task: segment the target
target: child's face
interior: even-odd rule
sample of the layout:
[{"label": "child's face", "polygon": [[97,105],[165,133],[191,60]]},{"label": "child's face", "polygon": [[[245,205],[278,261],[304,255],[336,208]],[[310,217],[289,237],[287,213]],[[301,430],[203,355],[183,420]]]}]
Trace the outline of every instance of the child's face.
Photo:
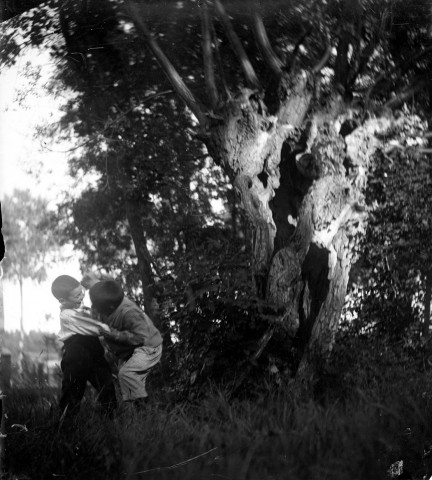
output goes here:
[{"label": "child's face", "polygon": [[78,308],[81,304],[83,300],[85,293],[84,289],[80,284],[79,286],[72,290],[69,294],[67,298],[65,298],[63,302],[62,302],[64,306],[68,306],[70,308]]}]

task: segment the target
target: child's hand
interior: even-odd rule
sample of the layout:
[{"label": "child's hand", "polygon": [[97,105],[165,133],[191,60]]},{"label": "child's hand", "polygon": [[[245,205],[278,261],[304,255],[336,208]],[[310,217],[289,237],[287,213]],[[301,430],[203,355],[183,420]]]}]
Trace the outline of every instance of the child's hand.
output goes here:
[{"label": "child's hand", "polygon": [[111,331],[108,325],[104,323],[100,322],[99,323],[99,331],[102,332],[109,332]]},{"label": "child's hand", "polygon": [[105,338],[111,338],[111,336],[112,336],[110,331],[105,329],[101,327],[99,327],[99,334]]},{"label": "child's hand", "polygon": [[117,335],[116,332],[112,332],[108,330],[108,331],[101,328],[99,330],[100,335],[104,338],[112,340],[116,340],[117,339]]},{"label": "child's hand", "polygon": [[86,273],[85,274],[81,281],[81,285],[85,287],[86,289],[90,289],[92,286],[100,281],[100,279],[96,273],[91,271]]}]

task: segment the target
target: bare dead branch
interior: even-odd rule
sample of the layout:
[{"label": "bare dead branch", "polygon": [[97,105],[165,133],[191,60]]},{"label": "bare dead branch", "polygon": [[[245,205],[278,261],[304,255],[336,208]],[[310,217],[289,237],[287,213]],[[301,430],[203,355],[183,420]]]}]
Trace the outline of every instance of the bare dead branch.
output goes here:
[{"label": "bare dead branch", "polygon": [[140,471],[131,473],[130,475],[137,475],[152,472],[158,472],[167,470],[171,470],[185,465],[214,451],[219,447],[215,447],[203,453],[183,461],[169,466],[163,467],[159,467]]},{"label": "bare dead branch", "polygon": [[149,47],[155,56],[161,67],[171,83],[174,89],[198,119],[199,123],[203,126],[207,124],[207,119],[203,110],[203,109],[183,80],[173,65],[162,50],[155,38],[150,31],[144,21],[140,5],[130,0],[127,0],[126,5],[137,28],[144,37]]},{"label": "bare dead branch", "polygon": [[268,343],[272,337],[275,331],[275,328],[276,327],[272,326],[268,328],[260,339],[258,343],[258,347],[254,354],[252,356],[252,360],[254,361],[258,360]]},{"label": "bare dead branch", "polygon": [[384,105],[384,110],[385,108],[392,109],[401,106],[404,102],[412,97],[426,86],[429,84],[429,75],[426,75],[418,80],[418,81],[409,87],[406,88],[397,94]]},{"label": "bare dead branch", "polygon": [[253,22],[255,37],[263,58],[265,62],[272,72],[279,78],[282,74],[283,64],[272,48],[261,16],[258,7],[257,0],[252,0],[252,8]]},{"label": "bare dead branch", "polygon": [[202,44],[204,67],[204,72],[206,88],[212,108],[215,108],[218,102],[218,94],[215,79],[213,57],[211,39],[210,19],[208,10],[207,1],[203,0],[201,7],[200,5],[202,30]]},{"label": "bare dead branch", "polygon": [[244,49],[240,39],[233,28],[231,21],[223,5],[220,0],[214,0],[214,4],[217,12],[220,17],[221,22],[228,37],[232,47],[239,60],[248,85],[250,88],[260,89],[260,83],[253,67]]},{"label": "bare dead branch", "polygon": [[321,58],[313,68],[312,71],[315,74],[319,73],[324,67],[327,63],[330,57],[331,53],[331,46],[328,42],[327,45],[325,52]]}]

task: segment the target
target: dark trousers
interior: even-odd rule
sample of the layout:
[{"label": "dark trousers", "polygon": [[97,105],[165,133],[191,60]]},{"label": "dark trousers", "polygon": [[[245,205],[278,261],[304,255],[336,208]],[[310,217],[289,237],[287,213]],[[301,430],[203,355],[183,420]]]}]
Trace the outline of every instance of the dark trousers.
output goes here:
[{"label": "dark trousers", "polygon": [[62,388],[62,392],[59,405],[62,412],[67,408],[67,413],[72,414],[77,412],[81,401],[84,395],[87,381],[95,388],[98,393],[97,398],[104,410],[109,413],[115,408],[117,404],[114,384],[110,368],[104,356],[104,351],[97,337],[79,335],[75,335],[65,341],[64,346],[64,354],[61,363],[61,368],[63,373]]}]

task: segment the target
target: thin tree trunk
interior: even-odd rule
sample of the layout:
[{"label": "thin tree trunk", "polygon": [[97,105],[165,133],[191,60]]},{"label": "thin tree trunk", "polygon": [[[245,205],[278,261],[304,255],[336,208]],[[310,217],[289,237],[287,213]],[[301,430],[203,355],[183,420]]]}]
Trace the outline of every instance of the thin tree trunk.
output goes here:
[{"label": "thin tree trunk", "polygon": [[20,374],[23,370],[24,356],[24,317],[23,294],[23,278],[19,275],[20,298],[20,338],[19,345],[18,368]]},{"label": "thin tree trunk", "polygon": [[22,277],[19,278],[20,296],[20,331],[23,336],[24,330],[24,325],[23,318],[24,320],[23,310],[23,281]]},{"label": "thin tree trunk", "polygon": [[154,277],[151,265],[151,257],[146,245],[147,241],[144,232],[141,220],[139,205],[130,200],[126,200],[126,212],[130,230],[133,241],[135,247],[142,284],[144,299],[144,306],[147,313],[153,317]]}]

